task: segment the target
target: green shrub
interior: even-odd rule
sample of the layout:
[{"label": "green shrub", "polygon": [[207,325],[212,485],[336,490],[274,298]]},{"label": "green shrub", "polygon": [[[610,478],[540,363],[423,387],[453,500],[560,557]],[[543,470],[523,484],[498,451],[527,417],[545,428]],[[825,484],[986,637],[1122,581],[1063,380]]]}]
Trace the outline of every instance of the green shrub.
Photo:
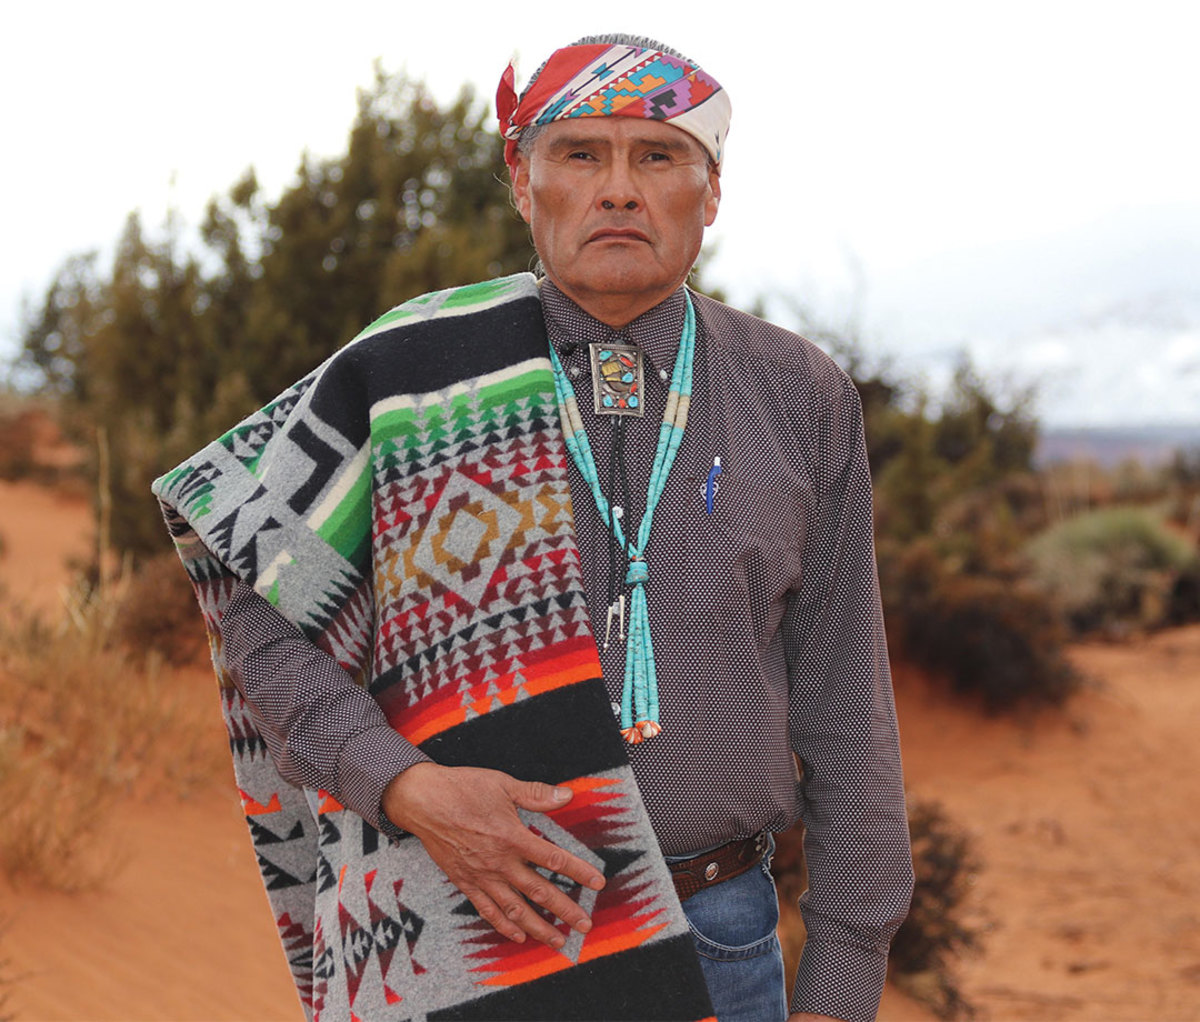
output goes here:
[{"label": "green shrub", "polygon": [[1079,514],[1046,530],[1029,544],[1028,551],[1037,585],[1061,607],[1074,631],[1080,634],[1099,632],[1119,636],[1130,629],[1153,628],[1187,619],[1195,613],[1196,592],[1200,574],[1200,560],[1192,544],[1169,528],[1158,513],[1146,508],[1112,507]]},{"label": "green shrub", "polygon": [[978,696],[989,713],[1023,707],[1060,704],[1078,687],[1079,677],[1065,657],[1059,614],[1045,595],[1017,577],[962,574],[927,541],[919,541],[900,548],[889,544],[880,548],[880,575],[889,634],[906,658],[948,680],[957,693]]}]

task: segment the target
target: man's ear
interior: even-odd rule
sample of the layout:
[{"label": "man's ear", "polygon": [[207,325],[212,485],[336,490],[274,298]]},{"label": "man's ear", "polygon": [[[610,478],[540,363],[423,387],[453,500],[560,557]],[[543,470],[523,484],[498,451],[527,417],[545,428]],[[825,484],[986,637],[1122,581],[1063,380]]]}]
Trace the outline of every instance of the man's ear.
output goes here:
[{"label": "man's ear", "polygon": [[530,212],[529,173],[530,167],[528,157],[518,152],[515,164],[511,170],[512,192],[515,207],[522,218],[526,223],[530,223]]},{"label": "man's ear", "polygon": [[711,226],[716,218],[721,196],[720,175],[715,165],[709,167],[709,194],[705,202],[705,227]]}]

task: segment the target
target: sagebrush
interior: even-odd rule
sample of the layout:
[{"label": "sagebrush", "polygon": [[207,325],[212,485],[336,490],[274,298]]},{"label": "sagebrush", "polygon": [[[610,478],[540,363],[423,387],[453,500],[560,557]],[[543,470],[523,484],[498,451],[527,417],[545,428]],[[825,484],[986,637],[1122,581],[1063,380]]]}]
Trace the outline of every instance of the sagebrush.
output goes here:
[{"label": "sagebrush", "polygon": [[1081,513],[1054,525],[1030,542],[1028,551],[1039,587],[1061,607],[1076,634],[1100,633],[1118,638],[1129,631],[1155,628],[1188,620],[1196,613],[1195,596],[1200,578],[1200,557],[1194,544],[1167,524],[1164,515],[1148,507],[1118,506]]},{"label": "sagebrush", "polygon": [[203,621],[198,611],[195,595],[175,553],[168,551],[142,562],[132,576],[122,596],[120,613],[113,622],[113,637],[127,649],[138,649],[156,654],[174,666],[203,660],[207,650],[207,637]]},{"label": "sagebrush", "polygon": [[967,900],[974,880],[982,865],[969,836],[952,822],[939,803],[918,800],[908,806],[915,878],[914,892],[909,914],[893,941],[889,962],[889,975],[897,985],[930,1006],[941,1019],[973,1018],[974,1008],[961,991],[956,973],[956,964],[963,956],[979,951],[982,926],[968,916]]}]

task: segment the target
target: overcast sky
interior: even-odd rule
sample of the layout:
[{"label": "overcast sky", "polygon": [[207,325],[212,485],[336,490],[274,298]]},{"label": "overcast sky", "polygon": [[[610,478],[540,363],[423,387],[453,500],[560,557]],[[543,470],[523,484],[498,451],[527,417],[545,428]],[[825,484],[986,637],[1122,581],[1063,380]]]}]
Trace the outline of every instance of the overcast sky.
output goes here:
[{"label": "overcast sky", "polygon": [[967,350],[986,370],[1042,382],[1042,415],[1051,422],[1200,421],[1200,59],[1200,5],[1190,2],[889,3],[664,3],[610,17],[593,6],[349,1],[327,4],[213,0],[194,7],[132,2],[26,4],[7,10],[0,90],[6,237],[0,261],[0,353],[13,351],[21,294],[39,297],[58,264],[70,253],[111,245],[132,208],[152,227],[172,204],[194,225],[209,195],[225,191],[251,163],[271,196],[290,182],[303,149],[322,156],[342,152],[359,88],[370,83],[374,61],[425,79],[442,100],[468,80],[488,99],[507,60],[516,56],[519,85],[553,48],[586,33],[620,30],[654,35],[695,58],[729,90],[734,109],[712,275],[740,303],[772,294],[777,318],[786,319],[785,297],[832,321],[856,316],[872,349],[892,355],[899,370],[937,382],[958,350]]}]

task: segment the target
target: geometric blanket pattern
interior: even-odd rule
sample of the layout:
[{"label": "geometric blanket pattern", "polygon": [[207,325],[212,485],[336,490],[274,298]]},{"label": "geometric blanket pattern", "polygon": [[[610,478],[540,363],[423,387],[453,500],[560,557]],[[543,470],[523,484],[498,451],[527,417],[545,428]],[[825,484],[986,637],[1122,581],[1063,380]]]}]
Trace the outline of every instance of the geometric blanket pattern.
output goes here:
[{"label": "geometric blanket pattern", "polygon": [[[534,278],[521,275],[417,298],[385,315],[305,379],[155,483],[154,489],[206,620],[243,807],[280,938],[307,1016],[314,1020],[703,1019],[712,1014],[687,925],[634,783],[604,686],[584,599],[546,337]],[[526,825],[602,870],[607,886],[597,893],[556,875],[549,878],[590,913],[594,928],[584,936],[562,927],[564,948],[508,942],[485,923],[412,837],[387,838],[325,792],[295,789],[281,779],[223,662],[219,620],[236,577],[245,579],[373,693],[393,727],[443,765],[481,766],[572,788],[575,797],[559,811],[523,815]]]}]

